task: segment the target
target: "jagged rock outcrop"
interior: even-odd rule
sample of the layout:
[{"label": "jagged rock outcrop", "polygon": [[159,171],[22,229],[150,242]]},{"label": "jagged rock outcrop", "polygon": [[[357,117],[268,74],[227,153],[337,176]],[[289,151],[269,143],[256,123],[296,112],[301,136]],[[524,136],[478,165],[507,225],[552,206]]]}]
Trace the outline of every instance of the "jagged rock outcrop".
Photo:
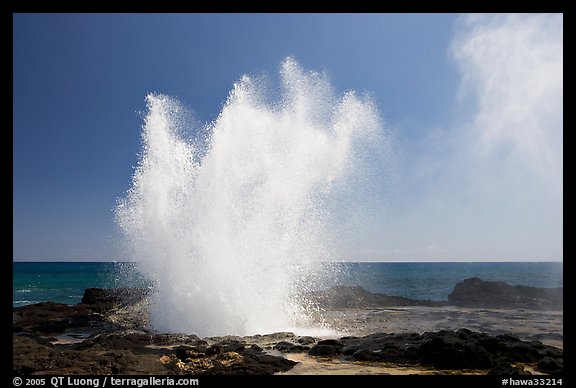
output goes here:
[{"label": "jagged rock outcrop", "polygon": [[475,277],[466,279],[455,286],[453,291],[448,295],[448,302],[453,305],[465,307],[517,308],[521,308],[543,310],[563,310],[563,288],[539,288],[519,285],[513,286],[507,283],[498,281],[485,281],[479,278]]}]

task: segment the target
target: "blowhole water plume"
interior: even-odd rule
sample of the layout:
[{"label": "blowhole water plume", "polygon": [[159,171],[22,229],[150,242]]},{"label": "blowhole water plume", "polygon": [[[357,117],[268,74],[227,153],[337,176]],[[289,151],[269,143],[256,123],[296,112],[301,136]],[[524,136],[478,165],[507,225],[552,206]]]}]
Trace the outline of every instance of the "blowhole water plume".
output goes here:
[{"label": "blowhole water plume", "polygon": [[377,110],[370,100],[349,92],[336,96],[326,76],[313,72],[304,72],[293,59],[287,58],[281,66],[281,97],[270,103],[259,80],[244,75],[234,86],[216,120],[202,128],[189,128],[186,111],[177,100],[164,95],[152,94],[147,96],[148,111],[143,127],[143,147],[130,190],[117,204],[116,218],[129,248],[129,254],[143,274],[154,280],[155,287],[150,321],[156,330],[211,335],[243,335],[279,331],[315,325],[311,318],[319,308],[307,297],[308,293],[329,284],[332,275],[329,266],[319,264],[336,259],[330,243],[336,238],[331,227],[335,212],[345,211],[347,195],[361,180],[364,150],[374,146],[376,139],[381,138],[382,125]]}]

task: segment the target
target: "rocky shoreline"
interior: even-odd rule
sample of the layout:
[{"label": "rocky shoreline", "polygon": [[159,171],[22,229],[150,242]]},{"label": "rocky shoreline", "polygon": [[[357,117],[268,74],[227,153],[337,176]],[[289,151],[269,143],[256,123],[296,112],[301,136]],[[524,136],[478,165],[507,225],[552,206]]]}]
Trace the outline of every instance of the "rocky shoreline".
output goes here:
[{"label": "rocky shoreline", "polygon": [[[68,305],[46,302],[13,309],[13,371],[17,374],[104,374],[177,375],[181,374],[210,375],[246,374],[250,375],[289,374],[302,369],[302,364],[311,360],[318,365],[337,365],[343,363],[361,373],[369,368],[394,373],[394,368],[408,368],[413,374],[423,371],[434,374],[459,373],[516,375],[521,374],[561,374],[563,369],[563,349],[532,338],[522,339],[509,333],[499,334],[467,329],[463,327],[426,331],[410,330],[410,321],[404,331],[384,332],[380,321],[366,333],[358,332],[333,338],[318,338],[285,332],[241,337],[235,336],[200,338],[194,335],[158,333],[149,328],[147,313],[149,300],[144,289],[87,289],[80,304]],[[379,312],[385,315],[386,309],[398,308],[405,312],[424,311],[430,316],[429,310],[445,312],[447,307],[466,300],[466,293],[473,295],[470,300],[476,310],[457,310],[467,314],[489,311],[480,302],[484,293],[487,307],[507,309],[515,308],[527,318],[537,310],[562,308],[562,289],[520,289],[494,282],[486,282],[473,278],[457,284],[448,302],[421,301],[371,293],[358,287],[339,287],[314,295],[335,317],[353,309],[368,313]],[[507,298],[497,298],[498,292],[506,292]]]}]

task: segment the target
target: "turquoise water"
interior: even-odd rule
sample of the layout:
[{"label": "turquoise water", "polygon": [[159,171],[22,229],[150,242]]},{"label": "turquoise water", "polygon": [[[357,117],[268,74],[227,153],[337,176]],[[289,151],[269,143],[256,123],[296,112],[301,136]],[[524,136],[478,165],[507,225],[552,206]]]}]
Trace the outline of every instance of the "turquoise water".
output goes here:
[{"label": "turquoise water", "polygon": [[[338,263],[340,276],[334,284],[349,285],[360,285],[372,292],[418,299],[446,300],[456,283],[470,277],[478,277],[484,280],[503,281],[513,285],[524,285],[536,287],[563,287],[563,263],[554,262],[538,263],[527,262],[519,263],[497,262],[499,263]],[[104,288],[117,287],[149,287],[151,283],[138,274],[132,263],[110,263],[94,262],[90,263],[68,262],[14,262],[13,267],[13,307],[45,301],[73,304],[80,302],[85,288],[96,287]]]},{"label": "turquoise water", "polygon": [[151,284],[137,274],[132,263],[92,262],[13,262],[13,306],[20,306],[45,301],[51,301],[60,303],[71,304],[80,303],[85,288],[146,287]]},{"label": "turquoise water", "polygon": [[478,277],[486,281],[503,281],[513,285],[522,285],[547,288],[563,287],[563,262],[481,262],[460,263],[450,262],[448,263],[353,263],[341,264],[344,269],[342,278],[338,281],[344,285],[361,285],[366,289],[372,292],[424,300],[446,301],[449,295],[457,283],[467,278]]}]

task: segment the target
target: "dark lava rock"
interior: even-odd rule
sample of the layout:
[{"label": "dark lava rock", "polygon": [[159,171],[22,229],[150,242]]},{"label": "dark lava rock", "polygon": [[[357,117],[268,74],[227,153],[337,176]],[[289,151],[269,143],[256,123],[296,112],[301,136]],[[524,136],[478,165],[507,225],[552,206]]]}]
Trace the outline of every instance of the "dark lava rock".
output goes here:
[{"label": "dark lava rock", "polygon": [[376,361],[379,359],[378,355],[371,351],[366,349],[361,349],[363,350],[358,350],[353,352],[352,354],[352,358],[357,361]]},{"label": "dark lava rock", "polygon": [[73,349],[78,350],[88,350],[93,351],[109,349],[115,349],[126,350],[135,353],[148,353],[148,347],[152,342],[152,335],[143,333],[117,332],[105,333],[69,346]]},{"label": "dark lava rock", "polygon": [[208,343],[202,340],[197,336],[193,334],[189,335],[185,334],[178,334],[161,333],[155,334],[152,338],[152,343],[156,345],[175,345],[179,344],[194,345],[196,346],[201,345],[206,346]]},{"label": "dark lava rock", "polygon": [[13,308],[13,332],[53,334],[73,331],[93,334],[118,330],[123,330],[122,326],[107,319],[105,315],[115,308],[127,306],[140,300],[146,296],[147,291],[140,289],[102,289],[92,288],[86,290],[82,299],[83,303],[72,305],[50,302],[45,302]]},{"label": "dark lava rock", "polygon": [[319,341],[317,345],[327,345],[339,347],[343,347],[344,345],[343,343],[338,340],[334,339],[325,339],[327,340],[323,340]]},{"label": "dark lava rock", "polygon": [[223,346],[219,344],[215,344],[211,346],[205,351],[206,355],[214,355],[219,354],[223,352]]},{"label": "dark lava rock", "polygon": [[317,344],[317,345],[313,347],[309,350],[308,354],[314,356],[326,357],[330,357],[340,355],[342,351],[342,347],[331,345],[323,345]]},{"label": "dark lava rock", "polygon": [[259,346],[246,347],[240,343],[223,342],[212,345],[205,353],[195,353],[198,349],[193,346],[181,345],[173,349],[151,346],[154,336],[149,334],[124,332],[126,333],[106,333],[77,344],[42,344],[35,338],[28,336],[13,336],[13,372],[19,374],[65,374],[69,375],[88,374],[138,374],[142,375],[191,374],[272,374],[291,369],[297,362],[266,354]]},{"label": "dark lava rock", "polygon": [[284,353],[297,353],[306,351],[310,349],[309,347],[305,346],[299,345],[285,341],[281,341],[274,345],[273,348],[274,349]]},{"label": "dark lava rock", "polygon": [[188,347],[180,346],[175,349],[175,356],[179,359],[183,361],[189,358],[190,356],[190,348]]},{"label": "dark lava rock", "polygon": [[[87,291],[84,302],[73,306],[47,302],[13,309],[13,372],[19,374],[54,374],[63,375],[94,374],[98,375],[115,374],[157,375],[174,374],[272,374],[291,369],[297,362],[268,354],[258,345],[248,345],[255,340],[284,352],[308,352],[311,356],[341,357],[347,360],[422,365],[445,369],[484,369],[491,373],[508,375],[526,373],[517,363],[525,362],[535,364],[540,372],[554,374],[563,373],[563,350],[543,344],[534,337],[530,342],[508,335],[493,336],[464,329],[455,331],[446,330],[424,333],[376,333],[363,337],[346,337],[316,341],[313,337],[298,337],[292,333],[276,333],[248,338],[228,336],[203,340],[194,335],[157,333],[113,322],[111,317],[117,317],[116,309],[141,298],[139,293]],[[77,343],[62,343],[55,340],[61,334],[82,340]],[[362,294],[366,303],[375,303],[370,293],[355,290],[354,295]],[[126,309],[132,315],[134,309]]]},{"label": "dark lava rock", "polygon": [[45,374],[78,375],[131,374],[166,374],[165,368],[158,360],[158,355],[151,351],[143,354],[136,354],[129,350],[124,349],[106,348],[104,352],[99,348],[76,349],[69,345],[61,345],[47,346],[39,343],[32,338],[21,336],[13,336],[13,372],[19,374]]},{"label": "dark lava rock", "polygon": [[308,352],[313,356],[333,356],[341,354],[347,359],[356,361],[389,362],[401,364],[415,364],[426,365],[441,369],[480,369],[491,370],[493,374],[511,372],[512,364],[520,362],[538,363],[540,370],[546,373],[559,373],[563,365],[563,350],[534,341],[523,341],[510,335],[493,336],[464,329],[454,331],[443,330],[436,332],[427,332],[421,335],[416,333],[400,333],[396,334],[376,333],[363,337],[344,337],[337,340],[329,340],[321,341]]},{"label": "dark lava rock", "polygon": [[250,347],[251,350],[259,352],[263,351],[263,348],[256,344],[252,344]]},{"label": "dark lava rock", "polygon": [[223,365],[215,364],[213,368],[208,369],[204,371],[195,371],[194,374],[223,375],[271,375],[278,372],[283,372],[289,370],[298,363],[281,357],[273,356],[265,353],[258,347],[251,346],[238,354],[242,357],[242,362],[236,363],[229,365]]},{"label": "dark lava rock", "polygon": [[114,308],[131,305],[140,301],[146,297],[149,293],[148,289],[134,288],[116,288],[112,289],[88,288],[84,292],[81,302],[83,304],[90,305],[93,310],[100,312],[108,311]]},{"label": "dark lava rock", "polygon": [[69,305],[51,302],[42,302],[36,304],[13,308],[13,330],[16,332],[22,332],[51,334],[62,333],[70,329],[77,329],[80,331],[95,332],[108,330],[120,327],[107,320],[88,306],[83,304]]},{"label": "dark lava rock", "polygon": [[259,336],[258,337],[263,341],[269,342],[290,341],[295,341],[297,337],[294,333],[290,332],[275,332],[277,333],[266,334]]},{"label": "dark lava rock", "polygon": [[320,341],[313,347],[309,350],[309,355],[325,357],[330,357],[340,355],[345,344],[338,340],[334,339],[327,339]]},{"label": "dark lava rock", "polygon": [[[135,289],[121,289],[113,290],[89,289],[84,294],[83,303],[71,305],[46,302],[13,309],[13,372],[19,374],[99,375],[116,374],[141,375],[190,374],[271,374],[291,369],[297,362],[267,354],[257,344],[247,347],[240,337],[228,336],[208,342],[194,335],[155,333],[139,326],[136,330],[130,323],[126,327],[114,322],[119,310],[145,297],[145,292]],[[276,333],[266,337],[294,341],[298,338],[292,333]],[[79,340],[71,343],[66,343],[56,340],[62,334]],[[135,314],[137,318],[142,316],[139,310],[127,309],[121,314]],[[304,346],[293,343],[293,349]]]},{"label": "dark lava rock", "polygon": [[307,336],[303,336],[298,338],[297,342],[302,345],[309,345],[315,343],[316,341],[313,337]]},{"label": "dark lava rock", "polygon": [[563,372],[563,359],[546,357],[538,361],[537,366],[539,371],[546,373],[553,374],[559,374]]},{"label": "dark lava rock", "polygon": [[488,373],[488,375],[506,375],[510,376],[529,375],[533,374],[528,371],[524,370],[524,368],[517,366],[513,366],[505,364],[500,364],[492,368]]},{"label": "dark lava rock", "polygon": [[222,351],[225,352],[242,352],[245,348],[246,347],[242,342],[235,340],[226,340],[228,341],[223,341],[218,345],[222,346]]},{"label": "dark lava rock", "polygon": [[337,286],[326,290],[312,293],[308,297],[319,305],[334,308],[355,308],[397,306],[444,306],[448,304],[445,302],[426,300],[420,300],[382,294],[371,293],[360,286],[346,287],[348,286]]},{"label": "dark lava rock", "polygon": [[519,285],[515,287],[504,282],[496,281],[484,281],[477,277],[467,279],[457,284],[452,292],[448,297],[449,303],[457,306],[468,307],[516,308],[523,308],[543,310],[563,310],[563,288],[539,288]]},{"label": "dark lava rock", "polygon": [[466,333],[462,337],[459,332],[440,332],[440,335],[427,335],[431,337],[424,340],[419,349],[419,357],[422,363],[433,366],[440,369],[455,369],[472,368],[485,369],[493,366],[493,361],[486,349],[480,346]]}]

